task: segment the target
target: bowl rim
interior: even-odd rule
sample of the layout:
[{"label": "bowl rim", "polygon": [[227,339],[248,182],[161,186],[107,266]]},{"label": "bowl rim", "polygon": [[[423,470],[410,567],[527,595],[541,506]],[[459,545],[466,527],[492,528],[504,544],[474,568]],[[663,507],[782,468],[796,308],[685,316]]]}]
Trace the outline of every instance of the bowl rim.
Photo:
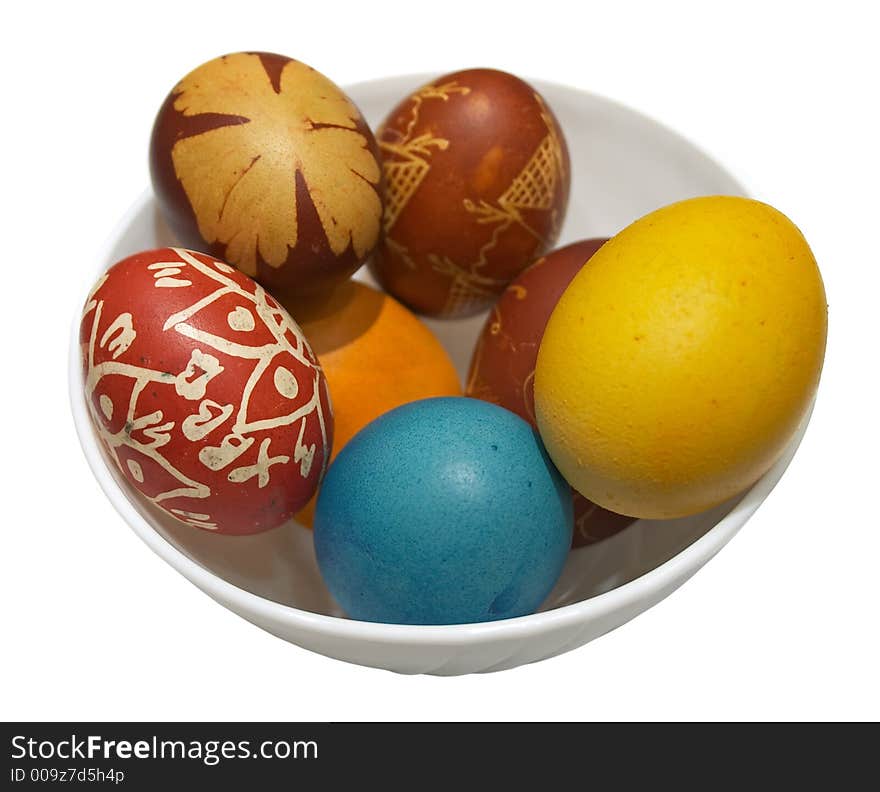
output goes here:
[{"label": "bowl rim", "polygon": [[[782,456],[753,486],[743,493],[728,513],[695,541],[658,566],[610,590],[581,601],[537,613],[491,622],[445,625],[416,625],[369,622],[311,612],[270,600],[228,582],[185,554],[159,533],[134,506],[112,476],[93,431],[84,398],[80,356],[79,333],[82,307],[93,285],[94,275],[90,275],[86,288],[79,294],[72,323],[69,345],[69,397],[76,433],[87,461],[99,485],[119,515],[149,548],[204,592],[242,614],[246,613],[267,624],[280,623],[326,637],[415,645],[454,645],[486,640],[516,638],[594,620],[657,598],[667,586],[696,572],[725,545],[759,507],[780,480],[805,434],[812,410],[812,405]],[[97,256],[103,272],[121,235],[154,201],[150,188],[141,193],[114,226]],[[588,95],[634,113],[693,145],[689,139],[621,103],[565,84],[536,79],[533,83]],[[359,82],[345,89],[362,88],[394,78],[421,79],[423,74],[407,74]],[[717,163],[698,145],[693,148]]]}]

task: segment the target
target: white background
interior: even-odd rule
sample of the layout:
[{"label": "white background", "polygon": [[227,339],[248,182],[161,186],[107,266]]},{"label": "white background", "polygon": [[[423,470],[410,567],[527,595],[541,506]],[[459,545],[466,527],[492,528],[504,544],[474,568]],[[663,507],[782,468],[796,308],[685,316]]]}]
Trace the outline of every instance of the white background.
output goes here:
[{"label": "white background", "polygon": [[[0,719],[808,719],[880,717],[878,400],[880,269],[876,232],[880,224],[877,27],[869,20],[870,3],[493,2],[259,2],[13,4],[4,11],[0,140],[3,286],[2,337],[2,651],[0,655]],[[829,345],[818,403],[805,441],[783,480],[739,536],[696,577],[664,602],[612,634],[559,658],[499,674],[458,678],[403,677],[329,660],[281,642],[218,606],[149,551],[112,510],[82,459],[69,414],[66,380],[68,326],[104,238],[128,205],[148,185],[147,146],[153,116],[167,92],[184,73],[217,54],[245,49],[283,52],[313,65],[341,84],[397,73],[447,71],[480,64],[567,83],[620,100],[683,132],[729,167],[754,195],[779,207],[801,227],[821,264],[830,303]]]}]

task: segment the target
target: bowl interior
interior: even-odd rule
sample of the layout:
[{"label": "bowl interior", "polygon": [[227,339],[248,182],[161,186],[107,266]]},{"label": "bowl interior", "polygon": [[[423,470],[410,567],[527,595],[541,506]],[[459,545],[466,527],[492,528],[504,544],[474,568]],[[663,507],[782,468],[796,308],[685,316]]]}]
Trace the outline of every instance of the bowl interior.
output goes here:
[{"label": "bowl interior", "polygon": [[[704,194],[745,194],[732,176],[686,140],[641,115],[608,100],[560,85],[534,82],[558,117],[568,140],[572,161],[572,193],[560,244],[594,236],[609,236],[645,213],[676,200]],[[251,537],[221,537],[177,523],[162,511],[140,501],[105,456],[108,471],[131,502],[159,535],[197,564],[230,583],[266,599],[311,612],[337,616],[343,615],[323,584],[314,556],[311,532],[294,522],[269,532]],[[642,520],[599,544],[571,551],[563,575],[542,609],[551,609],[592,597],[632,580],[664,563],[707,532],[734,507],[739,498],[690,518],[659,522]],[[111,241],[100,271],[123,257],[143,249],[176,244],[150,196],[145,196]],[[426,80],[418,75],[363,83],[348,90],[374,128],[401,97]],[[484,316],[464,320],[427,322],[449,352],[463,379]],[[355,278],[370,283],[366,267]]]}]

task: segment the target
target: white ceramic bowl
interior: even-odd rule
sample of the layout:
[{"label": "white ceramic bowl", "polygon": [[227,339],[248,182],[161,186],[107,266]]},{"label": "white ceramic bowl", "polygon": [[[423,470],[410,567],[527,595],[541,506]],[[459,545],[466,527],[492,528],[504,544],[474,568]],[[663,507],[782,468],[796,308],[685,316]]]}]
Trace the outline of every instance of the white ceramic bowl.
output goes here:
[{"label": "white ceramic bowl", "polygon": [[[569,651],[617,627],[663,599],[695,573],[727,543],[763,501],[784,472],[806,428],[807,418],[781,460],[751,489],[731,502],[691,518],[663,522],[641,521],[602,543],[572,551],[560,581],[538,614],[498,622],[450,626],[406,626],[362,622],[345,619],[323,585],[315,560],[310,532],[295,523],[252,537],[219,537],[177,523],[133,496],[114,466],[110,465],[91,427],[84,399],[78,339],[79,312],[96,275],[127,254],[176,242],[158,215],[151,193],[144,194],[121,220],[93,269],[85,270],[70,342],[70,391],[74,420],[87,459],[102,488],[127,523],[162,558],[218,602],[274,635],[316,652],[345,661],[407,673],[456,674],[502,670]],[[560,244],[589,236],[610,235],[647,212],[672,201],[701,194],[743,194],[742,189],[727,172],[684,139],[643,116],[603,98],[560,85],[534,81],[558,116],[571,149],[573,177],[571,204]],[[402,98],[427,79],[422,74],[362,83],[347,89],[373,126]],[[464,375],[483,317],[459,321],[428,321]],[[356,277],[370,279],[364,269]]]}]

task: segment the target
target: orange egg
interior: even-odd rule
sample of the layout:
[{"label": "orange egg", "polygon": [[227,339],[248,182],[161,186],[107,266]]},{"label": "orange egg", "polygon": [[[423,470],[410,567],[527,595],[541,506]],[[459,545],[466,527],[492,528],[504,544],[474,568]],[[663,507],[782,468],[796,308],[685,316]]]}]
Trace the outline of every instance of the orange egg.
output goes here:
[{"label": "orange egg", "polygon": [[[331,461],[357,432],[377,417],[403,404],[421,399],[440,396],[459,396],[462,392],[458,375],[444,348],[428,328],[407,309],[390,296],[359,282],[345,282],[325,300],[286,300],[284,305],[297,322],[318,358],[329,386],[334,416],[334,434]],[[311,527],[317,495],[295,517],[301,524]]]}]

